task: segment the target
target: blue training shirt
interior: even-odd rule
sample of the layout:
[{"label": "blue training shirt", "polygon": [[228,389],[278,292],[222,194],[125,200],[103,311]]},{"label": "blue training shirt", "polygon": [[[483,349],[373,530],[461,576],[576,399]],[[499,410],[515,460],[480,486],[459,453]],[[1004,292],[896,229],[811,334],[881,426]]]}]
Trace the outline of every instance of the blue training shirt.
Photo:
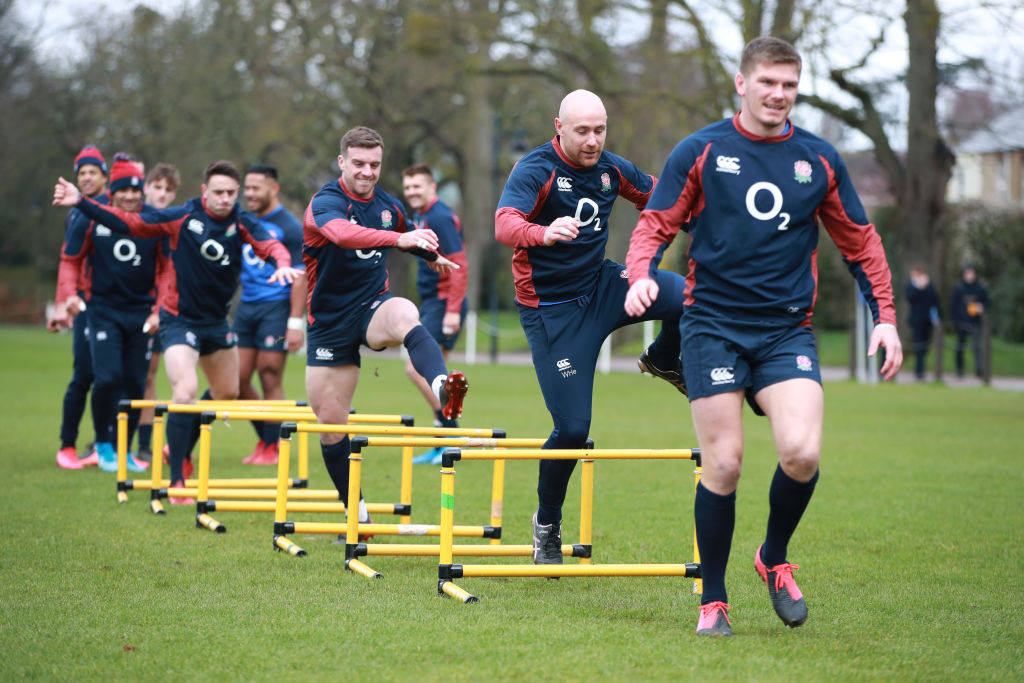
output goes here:
[{"label": "blue training shirt", "polygon": [[[249,243],[242,246],[242,267],[240,275],[241,289],[241,300],[247,302],[277,301],[290,299],[291,285],[281,286],[280,284],[266,282],[276,268],[258,256]],[[295,267],[302,268],[302,223],[292,214],[280,205],[276,209],[258,219],[264,230],[287,248]]]}]

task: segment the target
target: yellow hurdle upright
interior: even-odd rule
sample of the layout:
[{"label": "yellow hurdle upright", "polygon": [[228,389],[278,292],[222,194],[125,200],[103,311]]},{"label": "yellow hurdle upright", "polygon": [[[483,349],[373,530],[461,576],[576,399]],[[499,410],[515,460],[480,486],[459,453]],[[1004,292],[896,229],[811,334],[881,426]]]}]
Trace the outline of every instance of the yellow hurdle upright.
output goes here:
[{"label": "yellow hurdle upright", "polygon": [[[700,577],[699,561],[677,564],[593,564],[583,563],[568,565],[471,565],[455,564],[453,542],[455,499],[455,462],[462,460],[491,460],[499,458],[505,460],[581,460],[583,464],[583,482],[593,486],[593,461],[616,459],[685,459],[700,462],[700,449],[519,449],[467,451],[455,447],[445,449],[442,457],[441,480],[441,527],[437,590],[439,594],[454,597],[465,603],[475,602],[477,598],[453,582],[462,577],[558,577],[663,576]],[[592,526],[592,492],[588,496],[585,489],[581,501],[581,542],[589,543]]]}]

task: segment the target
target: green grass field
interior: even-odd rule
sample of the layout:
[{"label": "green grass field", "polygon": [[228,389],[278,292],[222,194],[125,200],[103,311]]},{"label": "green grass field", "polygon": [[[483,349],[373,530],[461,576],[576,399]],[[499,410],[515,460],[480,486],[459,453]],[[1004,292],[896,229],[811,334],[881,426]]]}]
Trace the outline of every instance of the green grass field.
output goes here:
[{"label": "green grass field", "polygon": [[[95,470],[65,472],[54,465],[63,391],[70,374],[70,337],[23,328],[0,328],[3,387],[0,396],[3,554],[0,588],[0,679],[76,680],[213,679],[238,680],[834,680],[1022,680],[1024,664],[1024,394],[912,384],[863,387],[847,382],[826,384],[825,452],[818,491],[789,550],[811,614],[803,628],[788,630],[777,620],[752,566],[752,554],[763,536],[773,455],[768,423],[746,412],[747,456],[740,490],[729,582],[733,639],[702,639],[694,635],[698,600],[685,578],[462,579],[459,583],[481,599],[471,606],[436,595],[436,562],[429,558],[367,558],[386,578],[373,582],[343,570],[343,550],[326,536],[296,536],[309,555],[299,559],[272,550],[272,514],[217,512],[229,531],[220,535],[194,528],[194,509],[174,507],[164,517],[149,514],[146,492],[131,492],[128,504],[115,503],[114,476]],[[685,462],[597,463],[594,552],[596,562],[680,562],[692,559],[692,466]],[[599,447],[695,447],[688,406],[671,387],[637,373],[598,377],[592,435]],[[466,367],[471,384],[463,426],[504,427],[510,436],[545,437],[551,426],[529,367]],[[429,425],[429,413],[396,361],[367,354],[355,403],[361,412],[409,413]],[[506,486],[504,542],[528,543],[537,465],[509,463]],[[458,466],[456,522],[487,523],[490,466],[466,461]],[[255,443],[248,424],[214,425],[214,475],[251,476],[254,468],[239,464]],[[398,452],[369,449],[364,460],[364,489],[369,500],[398,500]],[[414,522],[436,523],[439,495],[437,467],[416,467]],[[576,539],[578,475],[569,488],[564,541]],[[303,397],[301,359],[292,356],[286,380],[289,397]],[[311,486],[329,486],[317,448],[312,447]],[[338,520],[322,515],[293,515],[293,521]],[[80,446],[93,437],[90,423],[84,421]]]}]

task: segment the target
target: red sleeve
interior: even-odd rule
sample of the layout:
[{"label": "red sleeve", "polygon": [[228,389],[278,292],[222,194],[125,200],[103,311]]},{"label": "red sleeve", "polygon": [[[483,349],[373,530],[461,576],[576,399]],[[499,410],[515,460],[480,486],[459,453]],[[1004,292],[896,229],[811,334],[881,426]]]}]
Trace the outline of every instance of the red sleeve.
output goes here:
[{"label": "red sleeve", "polygon": [[495,237],[501,243],[512,248],[521,248],[544,245],[544,234],[546,226],[531,223],[522,212],[511,207],[503,207],[495,213]]},{"label": "red sleeve", "polygon": [[311,202],[306,211],[304,218],[304,235],[305,243],[311,246],[321,246],[328,241],[344,248],[355,249],[361,249],[397,246],[399,233],[390,231],[364,227],[342,218],[333,218],[327,221],[322,226],[318,224],[313,214]]},{"label": "red sleeve", "polygon": [[438,285],[438,297],[446,300],[446,312],[453,312],[457,313],[461,311],[462,303],[465,298],[468,285],[469,264],[464,250],[445,257],[459,266],[458,270],[452,270],[442,277]]},{"label": "red sleeve", "polygon": [[626,259],[630,285],[641,279],[653,277],[652,262],[663,244],[670,244],[686,222],[703,208],[703,196],[701,182],[701,174],[707,151],[705,152],[688,171],[684,187],[672,205],[666,209],[657,210],[651,209],[643,210],[631,237]]},{"label": "red sleeve", "polygon": [[822,158],[830,177],[829,189],[818,209],[818,216],[845,259],[863,291],[864,284],[855,271],[860,270],[878,306],[878,318],[875,323],[897,324],[890,270],[881,239],[872,223],[862,225],[851,220],[842,202],[831,166]]}]

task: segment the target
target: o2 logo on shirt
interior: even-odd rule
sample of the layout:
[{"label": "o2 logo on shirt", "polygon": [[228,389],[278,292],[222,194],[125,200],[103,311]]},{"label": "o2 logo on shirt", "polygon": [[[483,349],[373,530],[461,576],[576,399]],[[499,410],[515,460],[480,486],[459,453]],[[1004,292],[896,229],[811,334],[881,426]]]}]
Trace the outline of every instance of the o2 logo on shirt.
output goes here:
[{"label": "o2 logo on shirt", "polygon": [[137,250],[136,244],[131,239],[121,238],[116,241],[112,249],[115,259],[121,262],[128,263],[136,267],[141,265],[141,256]]},{"label": "o2 logo on shirt", "polygon": [[[780,221],[777,228],[780,232],[788,229],[791,217],[788,212],[782,212],[783,196],[779,187],[773,183],[767,182],[759,182],[752,185],[748,190],[746,196],[746,207],[750,215],[757,220],[770,221],[779,217]],[[772,200],[772,207],[766,212],[758,209],[756,203],[757,195],[762,192],[767,192]]]},{"label": "o2 logo on shirt", "polygon": [[[599,212],[599,206],[595,201],[586,197],[582,197],[578,202],[574,218],[578,221],[580,230],[592,223],[595,232],[601,231],[601,221],[598,216]],[[590,214],[585,220],[583,217],[586,212]]]},{"label": "o2 logo on shirt", "polygon": [[224,246],[212,238],[203,242],[199,249],[202,256],[212,262],[219,262],[219,265],[224,266],[230,265],[230,255],[226,253]]},{"label": "o2 logo on shirt", "polygon": [[249,243],[244,243],[242,250],[242,255],[245,263],[258,269],[263,267],[265,265],[265,261],[257,255],[252,247]]}]

